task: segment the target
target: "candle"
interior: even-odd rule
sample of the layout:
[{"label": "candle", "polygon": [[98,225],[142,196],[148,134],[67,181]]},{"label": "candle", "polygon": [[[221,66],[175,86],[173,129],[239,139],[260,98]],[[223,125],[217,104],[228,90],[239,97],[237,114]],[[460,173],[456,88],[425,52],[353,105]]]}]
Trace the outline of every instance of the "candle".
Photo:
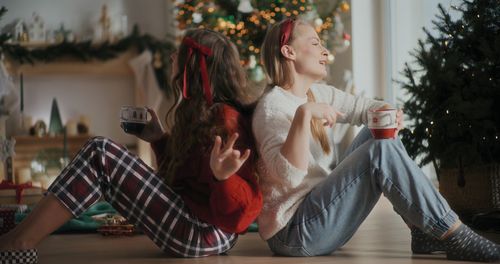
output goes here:
[{"label": "candle", "polygon": [[31,172],[30,168],[20,168],[18,171],[16,182],[18,184],[23,184],[31,181]]},{"label": "candle", "polygon": [[66,127],[63,132],[63,159],[66,160],[68,156],[67,143],[67,127]]},{"label": "candle", "polygon": [[66,124],[66,129],[68,137],[69,136],[76,136],[78,132],[77,129],[77,122],[74,120],[68,120]]},{"label": "candle", "polygon": [[23,113],[24,107],[24,100],[23,83],[23,73],[21,73],[20,76],[20,109],[21,113]]}]

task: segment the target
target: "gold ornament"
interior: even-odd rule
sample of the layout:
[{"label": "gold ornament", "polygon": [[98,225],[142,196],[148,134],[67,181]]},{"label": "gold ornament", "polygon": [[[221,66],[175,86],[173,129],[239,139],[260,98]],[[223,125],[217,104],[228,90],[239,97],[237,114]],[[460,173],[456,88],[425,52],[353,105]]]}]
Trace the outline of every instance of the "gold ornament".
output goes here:
[{"label": "gold ornament", "polygon": [[344,1],[340,4],[340,8],[342,12],[348,12],[350,10],[350,6],[348,2]]},{"label": "gold ornament", "polygon": [[154,60],[153,64],[154,68],[158,69],[162,67],[163,65],[162,61],[162,57],[161,53],[157,51],[158,52],[155,52],[154,56]]},{"label": "gold ornament", "polygon": [[110,41],[111,39],[111,31],[110,33],[111,25],[111,21],[109,16],[108,15],[108,9],[106,4],[104,4],[101,9],[101,16],[99,20],[100,25],[101,29],[101,40],[104,41]]}]

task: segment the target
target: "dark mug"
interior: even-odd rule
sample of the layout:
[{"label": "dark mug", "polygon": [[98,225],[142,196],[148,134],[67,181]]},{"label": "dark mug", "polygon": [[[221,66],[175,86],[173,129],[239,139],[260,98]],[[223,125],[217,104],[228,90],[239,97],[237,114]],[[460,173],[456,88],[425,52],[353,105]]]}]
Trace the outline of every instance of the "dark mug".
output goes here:
[{"label": "dark mug", "polygon": [[122,105],[120,113],[120,121],[122,129],[127,133],[132,134],[140,134],[146,125],[148,121],[148,113],[147,108],[143,107],[123,106]]}]

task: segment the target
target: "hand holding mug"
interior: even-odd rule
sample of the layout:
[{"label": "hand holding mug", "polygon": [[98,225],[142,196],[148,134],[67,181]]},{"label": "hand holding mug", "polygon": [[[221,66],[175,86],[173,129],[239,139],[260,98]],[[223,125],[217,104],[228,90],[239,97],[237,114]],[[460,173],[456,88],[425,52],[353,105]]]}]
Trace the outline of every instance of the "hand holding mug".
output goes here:
[{"label": "hand holding mug", "polygon": [[399,133],[400,130],[404,129],[404,114],[402,109],[398,109],[396,115],[397,125],[397,129],[396,133]]},{"label": "hand holding mug", "polygon": [[[388,107],[382,107],[384,108],[368,110],[367,114],[368,120],[368,127],[372,134],[375,139],[380,139],[395,138],[401,126],[402,127],[402,111]],[[398,111],[401,111],[401,112],[398,116]]]},{"label": "hand holding mug", "polygon": [[[152,109],[144,107],[139,107],[125,106],[121,108],[120,117],[121,126],[123,130],[127,133],[132,134],[145,141],[150,143],[155,141],[159,139],[164,133],[164,131],[160,121],[156,114]],[[152,118],[148,118],[149,115]]]}]

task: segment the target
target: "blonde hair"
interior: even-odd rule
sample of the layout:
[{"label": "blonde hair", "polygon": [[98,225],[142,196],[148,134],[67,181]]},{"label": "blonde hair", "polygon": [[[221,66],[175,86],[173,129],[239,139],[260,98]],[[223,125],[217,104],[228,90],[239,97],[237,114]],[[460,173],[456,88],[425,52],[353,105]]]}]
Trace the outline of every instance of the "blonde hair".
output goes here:
[{"label": "blonde hair", "polygon": [[[285,23],[290,21],[284,20],[273,25],[268,29],[261,48],[261,60],[268,79],[268,89],[275,86],[279,86],[285,88],[291,87],[294,83],[294,81],[291,69],[286,59],[281,52],[280,39],[281,41],[281,26]],[[325,154],[329,154],[331,150],[322,120],[318,119],[311,119],[311,136],[320,144],[322,149]],[[302,20],[293,20],[293,30],[290,36],[288,43],[292,42],[295,38],[297,27],[297,25],[305,25],[310,26],[310,24]],[[315,102],[315,98],[310,89],[307,93],[308,102]]]}]

